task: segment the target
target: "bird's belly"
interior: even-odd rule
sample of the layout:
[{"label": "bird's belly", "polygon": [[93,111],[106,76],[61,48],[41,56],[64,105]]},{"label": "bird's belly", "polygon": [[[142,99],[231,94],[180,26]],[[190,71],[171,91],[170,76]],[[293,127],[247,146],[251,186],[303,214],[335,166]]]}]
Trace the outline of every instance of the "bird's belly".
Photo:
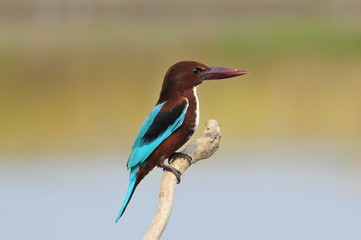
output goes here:
[{"label": "bird's belly", "polygon": [[187,137],[187,141],[191,136],[196,130],[198,126],[199,122],[199,117],[198,108],[197,106],[193,106],[191,110],[190,108],[189,111],[182,126],[181,126],[183,134],[183,135]]}]

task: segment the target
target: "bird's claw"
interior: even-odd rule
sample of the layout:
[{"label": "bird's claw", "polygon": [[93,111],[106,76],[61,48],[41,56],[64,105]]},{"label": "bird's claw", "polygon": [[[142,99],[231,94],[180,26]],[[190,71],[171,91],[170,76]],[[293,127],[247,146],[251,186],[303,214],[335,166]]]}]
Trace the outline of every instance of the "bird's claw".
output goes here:
[{"label": "bird's claw", "polygon": [[168,163],[170,164],[177,158],[185,158],[189,163],[189,165],[191,165],[192,157],[191,157],[188,155],[184,153],[180,152],[174,152],[168,159]]},{"label": "bird's claw", "polygon": [[164,173],[165,171],[169,171],[172,172],[175,176],[177,180],[177,184],[179,184],[181,181],[181,177],[182,173],[180,171],[173,167],[169,166],[164,166],[163,169]]}]

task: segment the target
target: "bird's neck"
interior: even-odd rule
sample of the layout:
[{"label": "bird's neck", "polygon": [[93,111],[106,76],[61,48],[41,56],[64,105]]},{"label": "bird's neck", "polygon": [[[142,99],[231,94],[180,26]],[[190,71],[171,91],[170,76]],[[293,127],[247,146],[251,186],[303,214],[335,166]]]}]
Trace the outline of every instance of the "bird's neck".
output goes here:
[{"label": "bird's neck", "polygon": [[193,102],[193,100],[195,104],[197,101],[196,87],[192,87],[194,88],[180,89],[173,89],[171,90],[162,88],[158,102],[159,103],[178,97],[186,97],[188,100]]}]

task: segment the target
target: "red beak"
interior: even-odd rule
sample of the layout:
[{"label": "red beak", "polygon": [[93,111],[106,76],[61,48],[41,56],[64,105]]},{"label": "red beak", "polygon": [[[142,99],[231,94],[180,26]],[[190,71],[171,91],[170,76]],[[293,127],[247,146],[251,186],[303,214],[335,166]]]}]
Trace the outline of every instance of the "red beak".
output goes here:
[{"label": "red beak", "polygon": [[221,79],[234,77],[246,74],[249,73],[245,70],[243,70],[230,68],[216,67],[212,67],[212,66],[207,70],[200,74],[202,76],[204,80]]}]

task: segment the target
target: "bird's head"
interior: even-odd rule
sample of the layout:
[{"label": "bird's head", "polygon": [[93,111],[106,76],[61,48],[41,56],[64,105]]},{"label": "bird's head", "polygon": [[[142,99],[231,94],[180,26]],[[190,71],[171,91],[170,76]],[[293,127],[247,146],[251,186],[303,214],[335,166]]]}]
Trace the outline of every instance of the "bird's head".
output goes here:
[{"label": "bird's head", "polygon": [[201,63],[193,61],[183,61],[175,64],[169,68],[165,76],[164,80],[163,87],[170,87],[173,89],[185,90],[190,89],[200,84],[205,80],[209,80],[229,78],[246,74],[248,71],[238,69],[230,68],[207,66]]}]

